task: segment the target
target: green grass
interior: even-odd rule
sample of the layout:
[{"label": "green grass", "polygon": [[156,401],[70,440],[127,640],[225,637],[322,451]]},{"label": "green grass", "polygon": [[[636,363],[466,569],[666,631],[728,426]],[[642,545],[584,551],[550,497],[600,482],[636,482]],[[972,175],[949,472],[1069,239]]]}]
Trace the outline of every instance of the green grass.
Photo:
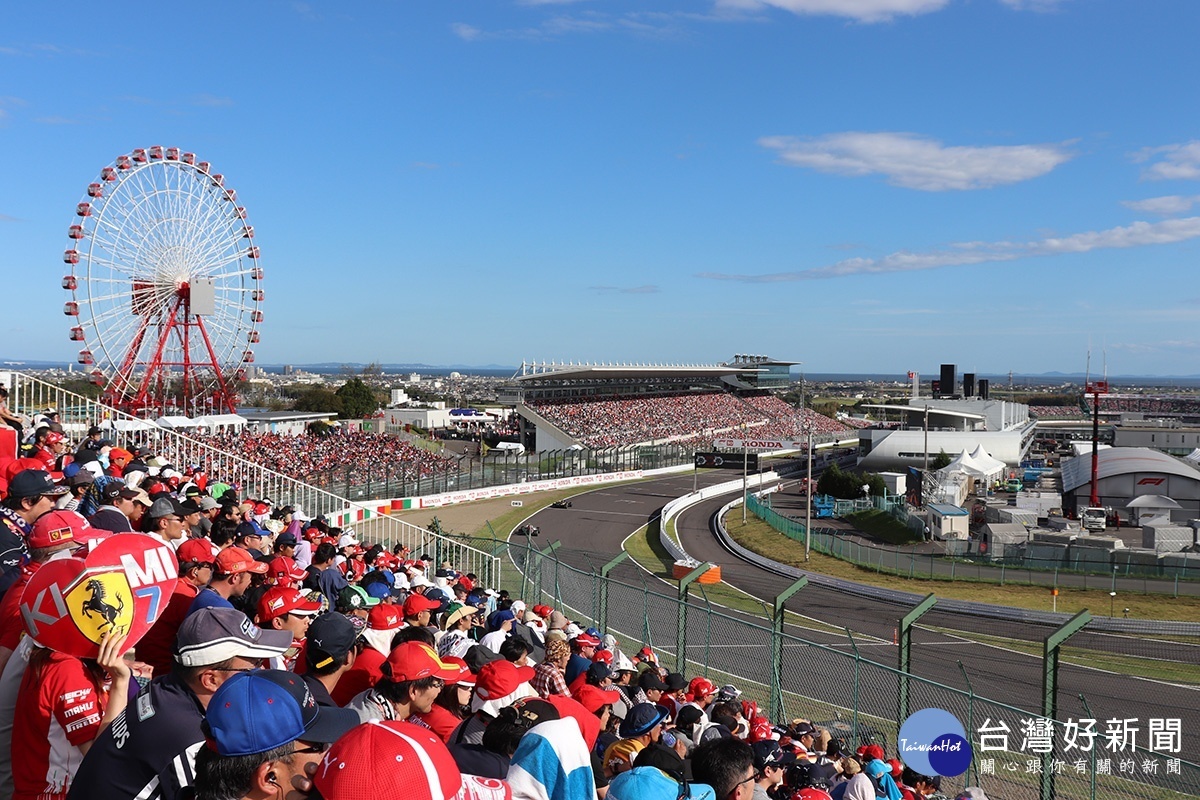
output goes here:
[{"label": "green grass", "polygon": [[[657,577],[673,582],[673,559],[661,544],[657,519],[637,531],[625,541],[624,547],[641,567]],[[693,594],[700,594],[715,605],[763,617],[765,626],[769,624],[771,606],[727,583],[705,585],[693,584]],[[787,625],[821,633],[844,634],[844,630],[799,615],[789,611],[786,616]],[[663,587],[664,591],[669,592],[669,587]]]},{"label": "green grass", "polygon": [[859,531],[869,534],[888,544],[899,545],[914,543],[922,541],[922,536],[889,514],[876,508],[850,514],[846,517]]},{"label": "green grass", "polygon": [[[1005,585],[968,580],[941,580],[892,575],[812,551],[809,563],[804,561],[803,546],[755,517],[741,523],[740,514],[727,514],[725,521],[726,529],[736,542],[756,552],[788,565],[861,583],[921,594],[934,593],[943,598],[966,600],[1047,611],[1052,610],[1054,605],[1048,587]],[[1128,606],[1130,618],[1190,620],[1200,619],[1200,598],[1184,596],[1174,598],[1164,595],[1127,593],[1121,596],[1119,612]],[[1084,589],[1060,587],[1056,611],[1073,614],[1087,607],[1096,616],[1107,616],[1110,605],[1109,592],[1102,589]]]},{"label": "green grass", "polygon": [[[1067,643],[1060,651],[1061,660],[1066,663],[1181,684],[1200,686],[1200,666],[1140,657],[1109,653],[1086,648],[1074,647]],[[939,628],[931,628],[945,633],[985,644],[990,644],[1041,657],[1043,648],[1040,643],[979,633]]]}]

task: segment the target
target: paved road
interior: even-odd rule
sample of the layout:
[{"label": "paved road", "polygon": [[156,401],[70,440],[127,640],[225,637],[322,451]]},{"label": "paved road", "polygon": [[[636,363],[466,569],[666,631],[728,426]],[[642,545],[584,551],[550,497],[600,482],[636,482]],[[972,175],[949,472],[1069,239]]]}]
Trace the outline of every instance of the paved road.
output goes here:
[{"label": "paved road", "polygon": [[[601,488],[575,497],[572,509],[545,509],[530,520],[542,530],[541,548],[560,538],[564,561],[588,569],[599,566],[620,552],[623,540],[653,517],[667,501],[692,490],[691,474],[622,486]],[[913,673],[945,685],[966,689],[957,661],[962,661],[977,694],[1020,708],[1040,708],[1040,659],[1004,649],[982,645],[935,631],[918,630],[915,634]],[[1184,759],[1195,761],[1200,753],[1200,691],[1066,665],[1060,670],[1060,717],[1085,717],[1075,695],[1084,693],[1097,719],[1139,717],[1145,737],[1146,719],[1182,717]],[[894,666],[897,651],[890,645],[897,621],[907,608],[812,586],[805,588],[788,603],[789,609],[835,626],[854,630],[865,657]],[[721,547],[709,530],[710,518],[729,496],[704,502],[680,515],[676,524],[686,549],[695,557],[721,565],[725,581],[768,601],[787,586],[791,580],[736,559]],[[816,695],[846,706],[847,662],[812,648],[785,651],[784,681],[788,689],[797,682],[822,688]],[[727,625],[720,630],[721,646],[708,654],[714,668],[765,681],[766,653],[746,649],[748,643],[760,641],[747,626]],[[864,671],[861,702],[880,715],[894,716],[894,678],[875,670],[869,692]],[[988,620],[943,617],[927,618],[932,625],[1009,633]],[[642,608],[615,608],[610,601],[610,614],[624,615],[626,633],[640,631]],[[673,642],[674,618],[660,619],[650,612],[657,640]],[[837,643],[845,651],[846,638],[788,630],[813,641]],[[701,487],[730,479],[729,472],[700,475]],[[703,641],[703,631],[691,629],[698,614],[689,619],[689,641]],[[734,613],[735,617],[761,625],[763,620]],[[660,591],[670,595],[670,587],[663,585]]]}]

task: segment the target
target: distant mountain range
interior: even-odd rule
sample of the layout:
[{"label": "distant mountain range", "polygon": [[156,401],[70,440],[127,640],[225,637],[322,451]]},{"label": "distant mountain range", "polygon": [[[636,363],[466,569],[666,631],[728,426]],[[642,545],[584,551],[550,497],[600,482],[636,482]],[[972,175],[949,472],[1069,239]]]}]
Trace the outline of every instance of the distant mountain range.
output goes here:
[{"label": "distant mountain range", "polygon": [[[492,364],[477,365],[461,364],[437,365],[421,363],[387,363],[379,365],[385,372],[397,374],[412,372],[431,374],[443,374],[453,371],[494,376],[511,375],[519,370],[519,366]],[[811,372],[804,375],[808,381],[906,381],[905,373],[865,373],[857,372],[835,373]],[[1027,383],[1033,380],[1041,384],[1067,381],[1080,382],[1089,377],[1083,372],[1049,371],[1041,373],[1013,373],[1014,382]],[[0,370],[9,369],[72,369],[82,373],[82,368],[75,362],[8,359],[0,358]],[[1107,376],[1110,382],[1128,384],[1150,381],[1159,382],[1200,382],[1200,374],[1176,375],[1123,374]],[[367,364],[359,362],[290,363],[293,369],[319,373],[336,373],[342,370],[361,371]],[[1006,385],[1010,376],[1006,373],[976,373],[976,378],[986,378],[999,388]],[[261,370],[271,373],[281,373],[285,364],[256,364]],[[921,373],[923,380],[937,379],[936,368]],[[801,373],[793,371],[792,376],[798,379]],[[1101,377],[1093,373],[1092,380]]]}]

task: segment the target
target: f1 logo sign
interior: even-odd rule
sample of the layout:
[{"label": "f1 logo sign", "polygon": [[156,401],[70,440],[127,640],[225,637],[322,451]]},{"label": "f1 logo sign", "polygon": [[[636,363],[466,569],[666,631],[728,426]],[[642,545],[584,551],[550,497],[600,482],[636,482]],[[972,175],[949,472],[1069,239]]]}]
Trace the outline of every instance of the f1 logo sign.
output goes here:
[{"label": "f1 logo sign", "polygon": [[1150,485],[1157,486],[1161,485],[1165,482],[1165,478],[1160,478],[1146,477],[1139,480],[1138,485]]}]

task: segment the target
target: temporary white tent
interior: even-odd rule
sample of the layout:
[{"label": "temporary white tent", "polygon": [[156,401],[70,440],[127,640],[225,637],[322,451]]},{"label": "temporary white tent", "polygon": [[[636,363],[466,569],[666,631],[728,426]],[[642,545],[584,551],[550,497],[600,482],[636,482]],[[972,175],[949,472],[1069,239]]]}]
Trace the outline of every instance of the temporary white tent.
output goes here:
[{"label": "temporary white tent", "polygon": [[195,425],[206,428],[214,432],[218,432],[226,430],[240,430],[246,426],[249,420],[237,414],[216,414],[212,415],[201,416],[194,419]]},{"label": "temporary white tent", "polygon": [[176,429],[193,428],[197,426],[197,422],[183,415],[173,415],[171,416],[161,416],[155,420],[156,424],[162,427],[170,429]]},{"label": "temporary white tent", "polygon": [[138,419],[117,419],[110,424],[116,431],[124,433],[140,431],[155,430],[158,426],[151,421]]},{"label": "temporary white tent", "polygon": [[977,445],[976,449],[969,456],[977,469],[981,470],[984,476],[989,479],[995,479],[1002,476],[1007,465],[1002,461],[992,456],[983,449],[982,445]]}]

